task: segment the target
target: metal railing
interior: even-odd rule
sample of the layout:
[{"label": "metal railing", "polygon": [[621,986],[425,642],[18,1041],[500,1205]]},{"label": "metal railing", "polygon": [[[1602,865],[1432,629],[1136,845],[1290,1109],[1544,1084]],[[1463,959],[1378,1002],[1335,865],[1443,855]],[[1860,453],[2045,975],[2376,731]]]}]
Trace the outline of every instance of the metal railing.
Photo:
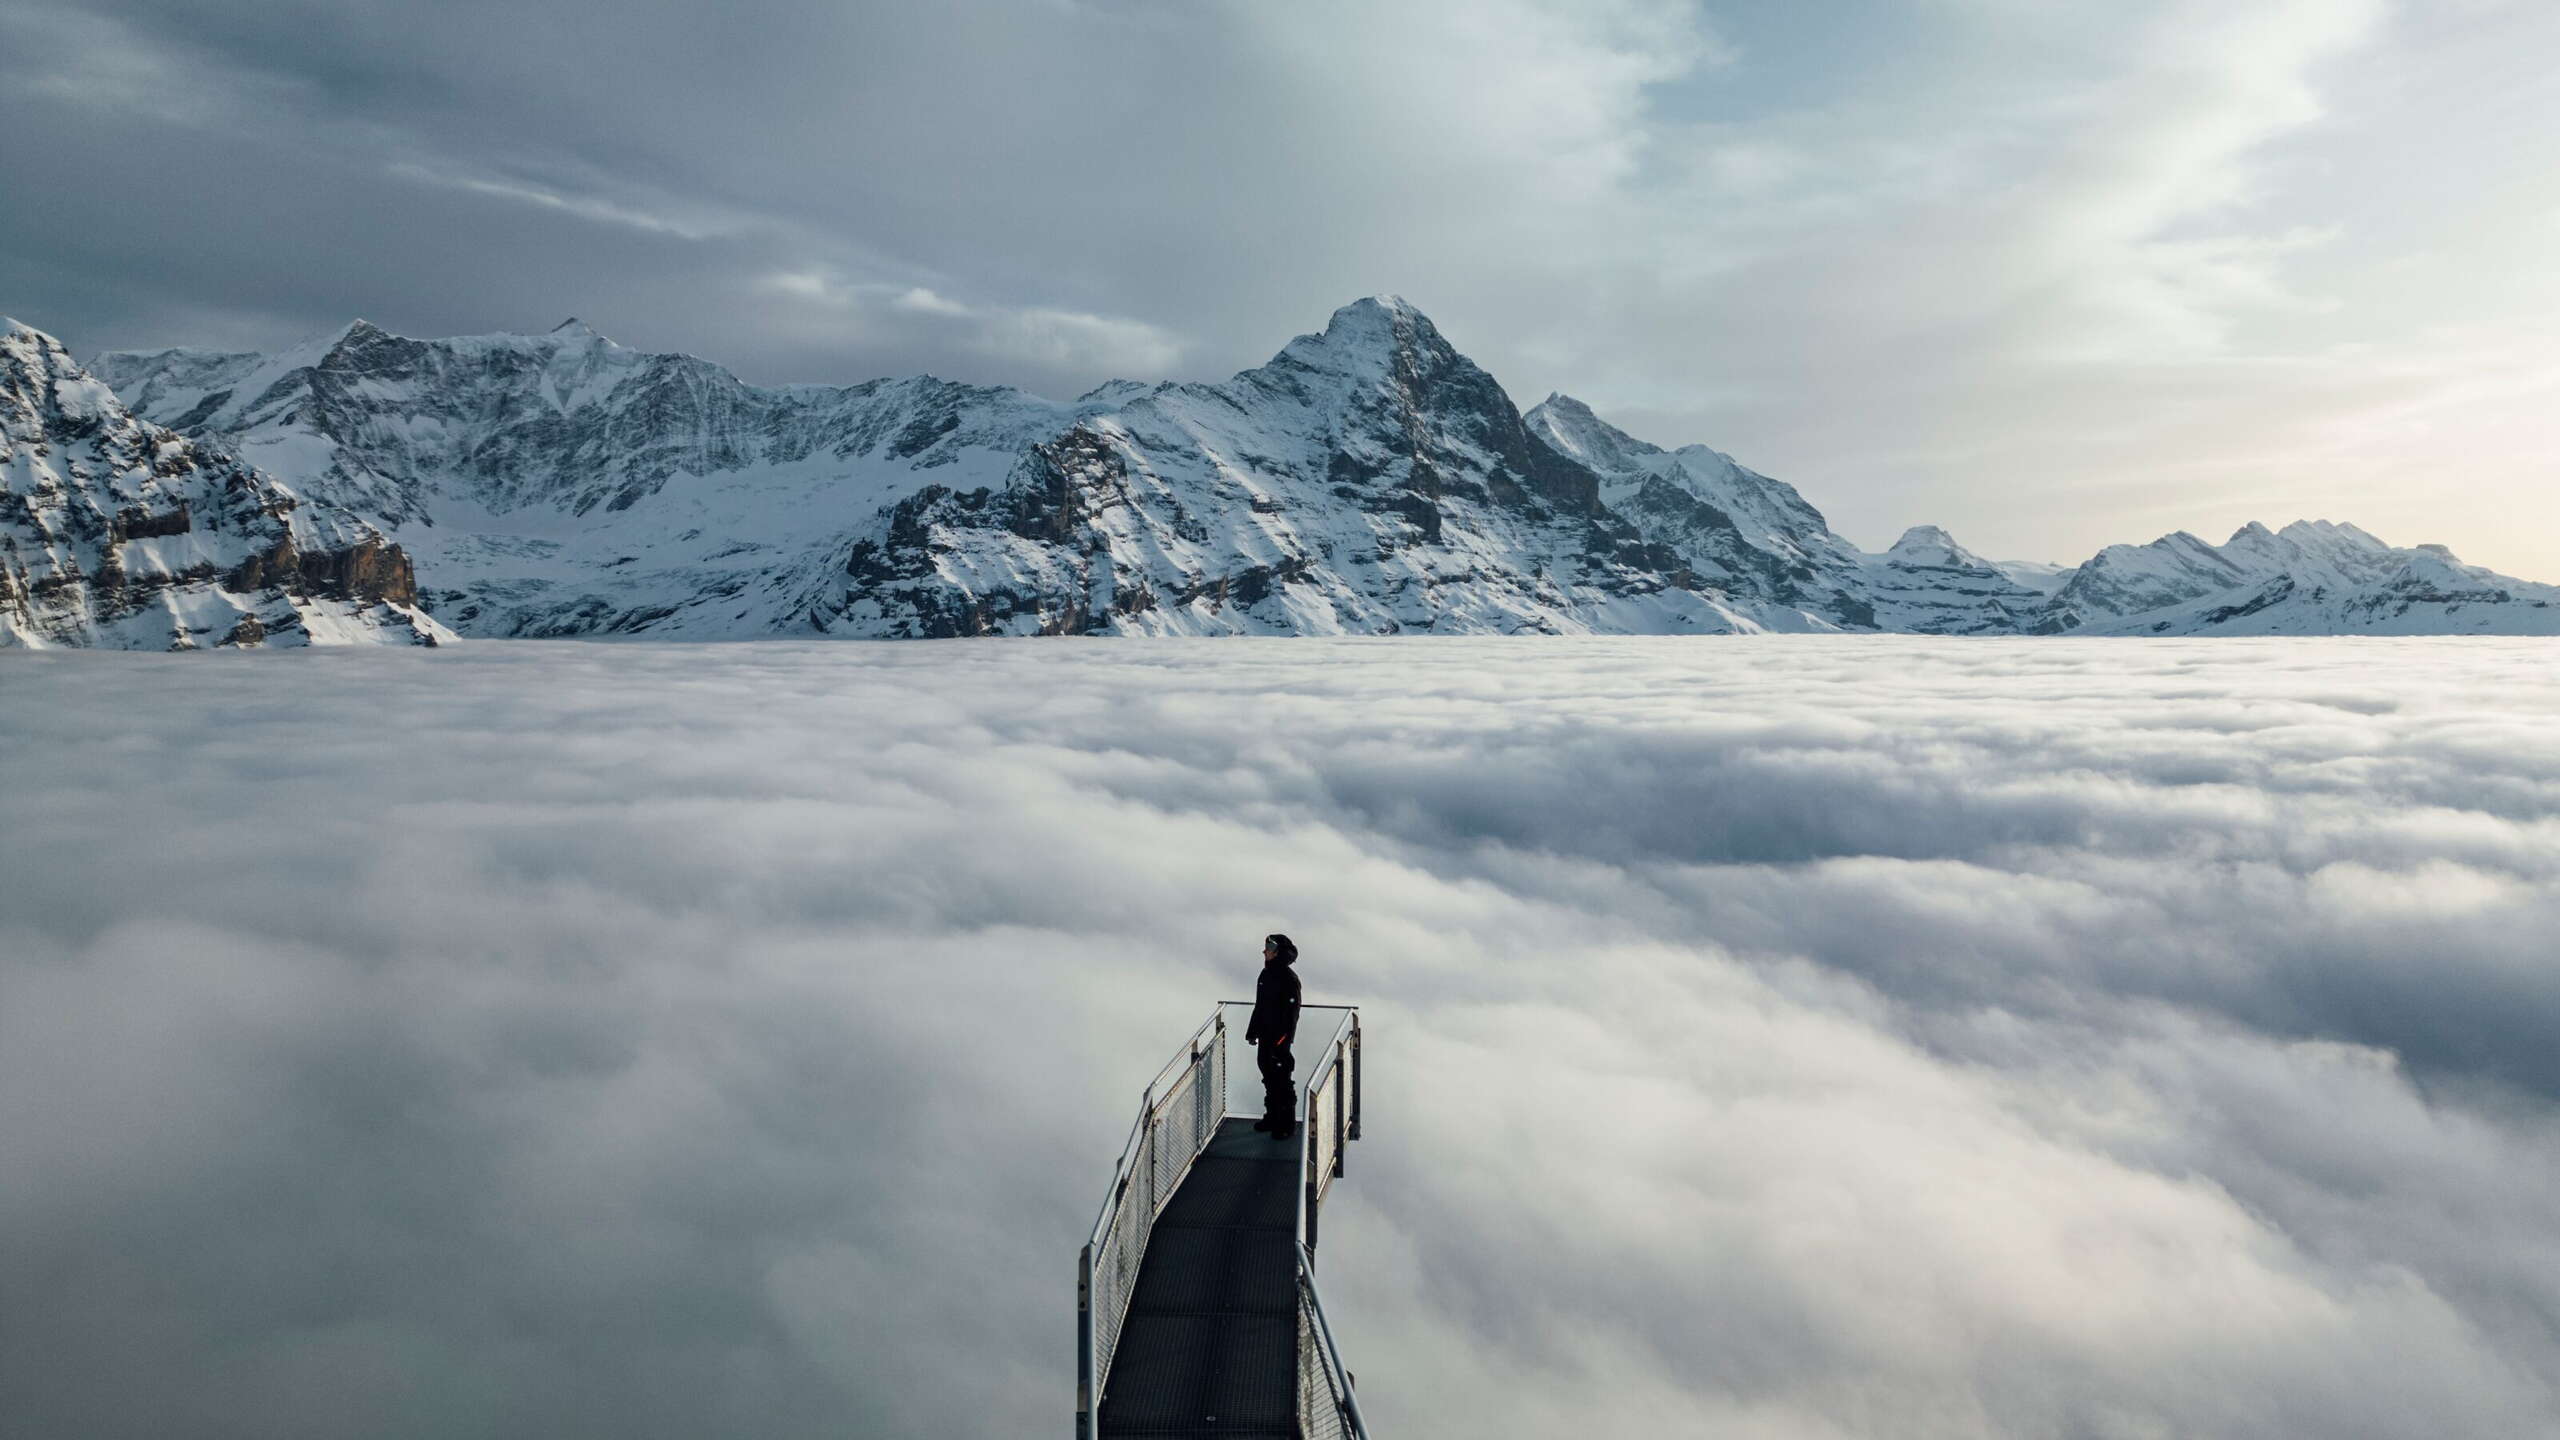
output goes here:
[{"label": "metal railing", "polygon": [[[1231,1063],[1228,1047],[1243,1044],[1243,1020],[1229,1024],[1229,1010],[1250,1011],[1250,1002],[1223,1002],[1149,1085],[1080,1260],[1078,1287],[1078,1437],[1089,1440],[1155,1220],[1226,1117],[1262,1113],[1258,1079],[1252,1065]],[[1295,1228],[1299,1304],[1299,1411],[1303,1433],[1366,1437],[1314,1292],[1312,1265],[1320,1206],[1332,1180],[1344,1174],[1343,1149],[1361,1133],[1361,1033],[1356,1006],[1303,1005],[1292,1052],[1309,1068],[1296,1096],[1299,1156]]]},{"label": "metal railing", "polygon": [[1360,1028],[1356,1007],[1308,1007],[1303,1008],[1300,1021],[1302,1037],[1309,1029],[1306,1011],[1338,1011],[1331,1033],[1314,1055],[1308,1079],[1300,1088],[1297,1103],[1302,1183],[1297,1206],[1296,1239],[1311,1261],[1316,1245],[1321,1201],[1332,1181],[1344,1173],[1344,1149],[1359,1133]]},{"label": "metal railing", "polygon": [[1313,1279],[1311,1254],[1302,1247],[1297,1251],[1297,1325],[1298,1333],[1296,1418],[1300,1440],[1368,1440],[1348,1372],[1343,1367],[1321,1307]]},{"label": "metal railing", "polygon": [[1154,1222],[1224,1118],[1227,1066],[1224,1014],[1215,1012],[1148,1086],[1101,1211],[1081,1255],[1078,1285],[1078,1434],[1090,1440],[1094,1408],[1116,1348]]}]

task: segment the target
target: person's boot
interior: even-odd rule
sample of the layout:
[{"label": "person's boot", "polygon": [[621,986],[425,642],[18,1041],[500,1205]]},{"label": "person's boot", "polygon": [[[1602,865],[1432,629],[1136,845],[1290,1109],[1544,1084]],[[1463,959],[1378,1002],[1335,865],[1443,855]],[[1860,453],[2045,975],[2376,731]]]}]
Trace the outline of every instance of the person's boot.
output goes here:
[{"label": "person's boot", "polygon": [[1251,1128],[1258,1132],[1270,1133],[1272,1126],[1271,1118],[1267,1116],[1255,1122]]}]

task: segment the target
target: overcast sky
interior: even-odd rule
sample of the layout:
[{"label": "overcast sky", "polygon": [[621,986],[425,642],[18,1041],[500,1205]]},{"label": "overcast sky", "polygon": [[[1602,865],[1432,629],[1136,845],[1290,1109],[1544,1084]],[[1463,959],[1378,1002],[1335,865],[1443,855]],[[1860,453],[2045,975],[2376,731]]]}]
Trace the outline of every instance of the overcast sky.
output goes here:
[{"label": "overcast sky", "polygon": [[77,351],[174,344],[273,348],[363,316],[414,335],[545,328],[573,312],[629,344],[703,354],[756,381],[851,381],[919,370],[1065,395],[1112,376],[1214,378],[1260,360],[1351,297],[1387,290],[1410,297],[1526,404],[1561,388],[1658,443],[1706,442],[1797,484],[1856,542],[1879,549],[1910,523],[1939,523],[1992,556],[2077,562],[2100,544],[2326,516],[2533,578],[2560,579],[2560,83],[2560,8],[2535,0],[2157,0],[2071,7],[2014,1],[1415,0],[1404,4],[981,0],[946,4],[263,0],[0,1],[0,310],[60,335]]},{"label": "overcast sky", "polygon": [[1296,936],[1310,999],[1365,1006],[1367,1132],[1327,1207],[1318,1272],[1380,1436],[1896,1439],[2560,1437],[2560,671],[2537,641],[1983,641],[1838,637],[1721,643],[1673,639],[648,646],[477,644],[439,652],[0,656],[0,1382],[11,1436],[241,1438],[1062,1436],[1073,1412],[1074,1260],[1146,1081],[1219,998],[1243,993],[1270,929]]}]

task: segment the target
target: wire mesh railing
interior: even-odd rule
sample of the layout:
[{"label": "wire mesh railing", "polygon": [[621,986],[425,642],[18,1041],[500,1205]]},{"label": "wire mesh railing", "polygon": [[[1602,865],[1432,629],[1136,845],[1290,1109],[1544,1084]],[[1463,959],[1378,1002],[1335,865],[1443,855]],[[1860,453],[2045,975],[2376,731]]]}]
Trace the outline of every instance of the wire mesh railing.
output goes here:
[{"label": "wire mesh railing", "polygon": [[1091,1436],[1093,1410],[1117,1347],[1154,1222],[1224,1118],[1228,1062],[1223,1013],[1213,1014],[1150,1084],[1101,1211],[1079,1261],[1079,1436]]},{"label": "wire mesh railing", "polygon": [[1344,1368],[1326,1322],[1314,1282],[1311,1255],[1302,1248],[1297,1253],[1297,1429],[1300,1440],[1367,1440],[1367,1432],[1359,1411],[1349,1372]]}]

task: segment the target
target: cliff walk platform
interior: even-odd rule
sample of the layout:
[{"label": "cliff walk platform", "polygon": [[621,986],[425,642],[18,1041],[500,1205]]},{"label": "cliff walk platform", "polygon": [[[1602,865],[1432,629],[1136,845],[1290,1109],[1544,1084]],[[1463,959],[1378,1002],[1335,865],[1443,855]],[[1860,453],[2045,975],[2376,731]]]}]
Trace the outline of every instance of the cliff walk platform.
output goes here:
[{"label": "cliff walk platform", "polygon": [[1360,1027],[1356,1007],[1306,1005],[1300,1015],[1296,1133],[1284,1141],[1251,1128],[1260,1111],[1258,1081],[1240,1032],[1249,1004],[1222,1003],[1149,1086],[1078,1267],[1078,1440],[1170,1440],[1174,1437],[1221,1437],[1225,1440],[1366,1440],[1367,1432],[1317,1295],[1313,1270],[1321,1205],[1360,1129]]}]

